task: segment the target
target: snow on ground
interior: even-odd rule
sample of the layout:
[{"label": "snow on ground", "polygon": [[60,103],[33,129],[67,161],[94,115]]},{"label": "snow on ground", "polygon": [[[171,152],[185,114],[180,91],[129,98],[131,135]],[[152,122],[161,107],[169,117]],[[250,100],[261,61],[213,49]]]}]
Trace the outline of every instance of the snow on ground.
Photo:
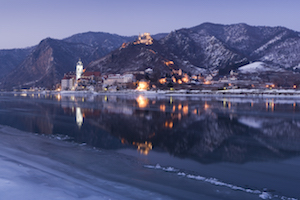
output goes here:
[{"label": "snow on ground", "polygon": [[266,67],[264,63],[262,62],[254,62],[243,66],[237,69],[242,73],[253,73],[263,71],[268,71],[271,69],[267,67]]},{"label": "snow on ground", "polygon": [[[107,155],[92,149],[72,143],[55,140],[48,137],[27,133],[8,127],[0,126],[0,172],[0,199],[19,200],[19,199],[26,200],[73,200],[77,199],[86,200],[129,199],[171,199],[166,196],[118,182],[104,178],[106,174],[112,173],[108,170],[116,166],[115,162],[122,164],[122,160],[110,160],[113,164],[109,167],[104,168],[97,164],[98,169],[93,168],[94,163],[103,162],[104,158],[106,163],[108,162]],[[121,177],[116,179],[122,179]]]},{"label": "snow on ground", "polygon": [[262,123],[263,123],[259,118],[251,117],[241,117],[237,120],[241,123],[250,127],[256,128],[260,128],[262,127]]}]

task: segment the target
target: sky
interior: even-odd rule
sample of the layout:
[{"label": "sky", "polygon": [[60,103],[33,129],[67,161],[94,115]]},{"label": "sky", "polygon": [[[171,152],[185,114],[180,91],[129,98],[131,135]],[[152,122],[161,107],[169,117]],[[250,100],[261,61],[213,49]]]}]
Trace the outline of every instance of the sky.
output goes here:
[{"label": "sky", "polygon": [[300,0],[294,0],[199,0],[96,0],[0,0],[0,49],[24,48],[38,44],[42,40],[48,37],[58,39],[62,39],[78,33],[91,31],[98,32],[106,32],[126,36],[138,35],[139,33],[148,32],[151,34],[166,33],[183,28],[188,28],[199,25],[205,22],[224,24],[246,23],[250,25],[261,26],[283,26],[300,32]]}]

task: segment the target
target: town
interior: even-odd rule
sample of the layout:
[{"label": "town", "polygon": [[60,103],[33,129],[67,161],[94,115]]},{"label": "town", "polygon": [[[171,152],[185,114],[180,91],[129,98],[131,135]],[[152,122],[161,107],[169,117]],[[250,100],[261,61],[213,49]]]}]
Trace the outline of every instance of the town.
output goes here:
[{"label": "town", "polygon": [[[280,78],[274,79],[269,77],[270,71],[259,71],[249,74],[248,71],[254,69],[265,68],[261,62],[256,62],[240,67],[239,70],[230,70],[229,73],[221,75],[220,74],[218,69],[204,73],[193,74],[189,72],[185,72],[181,69],[175,66],[173,60],[167,60],[162,63],[170,69],[170,73],[158,78],[153,75],[153,68],[148,68],[142,71],[134,71],[121,74],[114,74],[102,73],[99,71],[87,71],[84,69],[83,62],[79,59],[73,72],[66,73],[61,81],[56,88],[63,91],[87,91],[100,92],[111,91],[134,90],[179,90],[183,89],[196,90],[206,89],[213,90],[244,89],[297,89],[300,82],[294,77],[290,78],[286,77],[284,82]],[[138,36],[138,38],[134,43],[134,45],[144,44],[148,46],[153,44],[153,39],[148,32]],[[280,71],[275,73],[274,71],[270,73],[274,73],[280,77],[285,76],[284,72]],[[124,43],[120,48],[125,48],[127,44]]]}]

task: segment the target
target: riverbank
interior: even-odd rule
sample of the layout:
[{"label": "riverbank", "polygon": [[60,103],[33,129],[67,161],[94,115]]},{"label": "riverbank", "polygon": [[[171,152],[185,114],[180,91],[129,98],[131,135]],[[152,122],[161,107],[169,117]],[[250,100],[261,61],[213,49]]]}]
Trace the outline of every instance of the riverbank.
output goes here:
[{"label": "riverbank", "polygon": [[253,98],[251,97],[268,98],[300,98],[300,90],[290,89],[230,89],[226,90],[147,90],[141,90],[143,91],[135,90],[130,90],[108,91],[95,92],[89,91],[32,91],[10,92],[5,93],[22,94],[32,94],[53,95],[58,94],[67,96],[70,95],[76,96],[97,95],[139,95],[141,94],[151,96],[149,95],[162,96],[205,96],[228,97],[248,97]]},{"label": "riverbank", "polygon": [[182,171],[180,174],[171,167],[162,168],[157,165],[152,169],[151,165],[146,165],[142,162],[128,155],[117,153],[119,152],[96,149],[85,145],[62,141],[60,137],[51,137],[25,132],[6,126],[0,126],[0,159],[1,163],[0,190],[0,195],[1,199],[8,199],[15,200],[19,199],[28,200],[42,199],[46,200],[61,199],[75,200],[80,199],[84,200],[131,199],[162,199],[166,200],[171,199],[206,199],[210,200],[223,199],[260,199],[266,193],[249,189],[244,189],[233,185],[220,182],[212,178],[208,178],[209,181],[197,180],[201,176],[189,175],[185,175]]}]

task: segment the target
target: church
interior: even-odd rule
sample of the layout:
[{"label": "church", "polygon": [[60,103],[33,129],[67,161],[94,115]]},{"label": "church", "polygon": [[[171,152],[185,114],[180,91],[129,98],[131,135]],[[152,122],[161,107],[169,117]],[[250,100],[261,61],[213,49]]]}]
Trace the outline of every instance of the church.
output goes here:
[{"label": "church", "polygon": [[76,65],[76,69],[75,72],[72,72],[66,73],[61,81],[61,90],[77,90],[84,89],[88,86],[92,85],[96,83],[100,80],[101,80],[101,76],[100,72],[85,72],[85,69],[83,69],[83,63],[80,58]]}]

